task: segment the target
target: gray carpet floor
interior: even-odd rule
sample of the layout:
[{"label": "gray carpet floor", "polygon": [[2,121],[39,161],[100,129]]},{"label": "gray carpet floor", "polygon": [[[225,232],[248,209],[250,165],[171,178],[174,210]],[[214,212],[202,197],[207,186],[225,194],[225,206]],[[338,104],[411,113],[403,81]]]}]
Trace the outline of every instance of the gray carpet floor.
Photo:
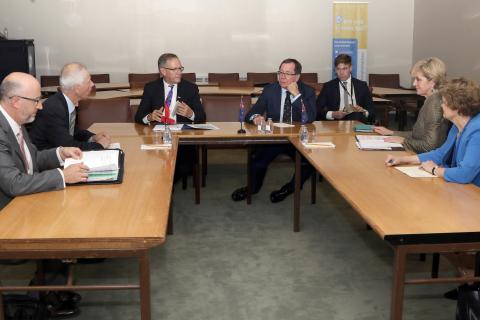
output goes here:
[{"label": "gray carpet floor", "polygon": [[[152,319],[178,320],[197,319],[229,319],[236,320],[259,319],[354,319],[369,320],[389,318],[393,250],[372,231],[367,231],[365,224],[356,213],[326,181],[317,185],[317,204],[313,205],[309,203],[310,183],[302,193],[302,214],[301,233],[292,233],[292,196],[277,205],[269,202],[269,193],[290,179],[293,169],[292,164],[278,163],[270,168],[262,191],[253,197],[252,205],[233,202],[230,198],[231,191],[245,183],[245,152],[241,150],[218,150],[209,152],[209,169],[206,188],[202,189],[201,205],[194,205],[193,187],[183,190],[177,184],[173,199],[173,209],[175,234],[167,238],[167,243],[151,251]],[[134,291],[117,291],[113,292],[84,292],[79,319],[140,319],[138,293]],[[456,302],[443,299],[441,295],[453,285],[431,285],[427,286],[408,286],[405,293],[404,319],[454,319]],[[75,266],[78,283],[136,281],[137,263],[132,259],[112,259],[100,264]],[[0,266],[0,276],[4,283],[26,283],[34,271],[34,263],[18,266]],[[411,256],[407,268],[413,276],[427,275],[432,261],[428,257],[426,262],[419,261],[418,256]],[[442,260],[441,266],[445,274],[451,273],[448,263]]]}]

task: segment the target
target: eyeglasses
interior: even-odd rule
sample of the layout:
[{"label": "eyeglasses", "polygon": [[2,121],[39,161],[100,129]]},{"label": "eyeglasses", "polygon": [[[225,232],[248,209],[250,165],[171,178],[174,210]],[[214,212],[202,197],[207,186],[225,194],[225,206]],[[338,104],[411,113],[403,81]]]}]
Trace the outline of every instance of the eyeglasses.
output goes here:
[{"label": "eyeglasses", "polygon": [[14,95],[16,96],[12,96],[8,98],[11,99],[15,97],[19,98],[33,102],[34,102],[34,106],[36,107],[40,101],[41,101],[43,97],[33,98],[23,97],[25,96]]},{"label": "eyeglasses", "polygon": [[291,74],[293,73],[286,73],[281,71],[277,71],[277,75],[279,76],[283,76],[282,75],[286,77],[291,77],[296,75],[295,73]]},{"label": "eyeglasses", "polygon": [[176,72],[182,72],[184,71],[184,67],[182,66],[183,67],[174,68],[162,67],[165,69]]}]

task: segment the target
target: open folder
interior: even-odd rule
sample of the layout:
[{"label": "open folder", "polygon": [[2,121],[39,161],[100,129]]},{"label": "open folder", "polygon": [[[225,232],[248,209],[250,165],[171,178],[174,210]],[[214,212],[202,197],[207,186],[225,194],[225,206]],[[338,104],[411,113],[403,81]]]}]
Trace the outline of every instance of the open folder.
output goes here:
[{"label": "open folder", "polygon": [[[88,179],[85,183],[92,184],[99,184],[120,183],[123,181],[124,165],[124,152],[118,148],[114,150],[104,150],[86,151],[82,152],[82,159],[67,158],[64,164],[64,168],[77,163],[83,163],[89,167]],[[85,184],[83,183],[76,183],[79,184]]]}]

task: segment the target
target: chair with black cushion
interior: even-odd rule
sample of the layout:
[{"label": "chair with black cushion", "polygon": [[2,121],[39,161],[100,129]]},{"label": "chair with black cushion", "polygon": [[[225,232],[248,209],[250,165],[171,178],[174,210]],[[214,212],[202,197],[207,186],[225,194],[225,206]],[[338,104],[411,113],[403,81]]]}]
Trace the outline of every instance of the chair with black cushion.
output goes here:
[{"label": "chair with black cushion", "polygon": [[182,79],[186,80],[193,83],[196,83],[196,73],[182,73]]},{"label": "chair with black cushion", "polygon": [[94,123],[118,123],[133,122],[133,118],[129,98],[115,98],[113,99],[91,99],[81,100],[77,109],[77,124],[80,129],[86,129]]},{"label": "chair with black cushion", "polygon": [[110,75],[108,74],[91,74],[91,81],[94,83],[110,83]]},{"label": "chair with black cushion", "polygon": [[131,89],[143,89],[146,83],[159,79],[160,75],[158,72],[156,73],[129,73],[128,76],[128,80]]},{"label": "chair with black cushion", "polygon": [[[210,122],[236,122],[239,118],[239,112],[240,102],[242,98],[241,96],[231,96],[209,95],[204,95],[202,98],[202,103],[206,116],[206,120]],[[207,162],[207,146],[202,146],[202,186],[206,186]],[[250,97],[243,97],[243,103],[245,107],[245,113],[247,113],[251,106],[251,101]],[[243,147],[224,145],[217,145],[213,146],[208,146],[208,148],[222,149],[235,148],[243,148]]]},{"label": "chair with black cushion", "polygon": [[208,82],[212,82],[231,81],[239,81],[239,73],[208,73]]},{"label": "chair with black cushion", "polygon": [[218,86],[221,87],[254,87],[254,83],[252,81],[230,80],[222,80],[218,82]]},{"label": "chair with black cushion", "polygon": [[41,75],[40,78],[41,87],[45,87],[58,86],[60,85],[59,76],[57,75]]},{"label": "chair with black cushion", "polygon": [[318,74],[316,73],[302,73],[300,77],[301,82],[316,83],[318,82]]},{"label": "chair with black cushion", "polygon": [[277,81],[277,72],[265,73],[247,72],[247,79],[248,81],[252,81],[255,85],[265,85]]}]

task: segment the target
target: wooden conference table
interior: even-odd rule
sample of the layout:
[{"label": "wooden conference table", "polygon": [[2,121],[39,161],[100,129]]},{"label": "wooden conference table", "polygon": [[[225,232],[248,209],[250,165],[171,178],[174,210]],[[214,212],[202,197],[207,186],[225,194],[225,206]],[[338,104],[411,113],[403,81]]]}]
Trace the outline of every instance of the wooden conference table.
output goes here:
[{"label": "wooden conference table", "polygon": [[[296,167],[297,178],[300,167],[300,154],[304,156],[327,181],[344,197],[363,219],[380,237],[391,245],[394,250],[393,281],[391,303],[391,320],[402,320],[402,312],[404,289],[405,284],[423,284],[430,283],[479,281],[480,278],[437,278],[405,280],[407,254],[472,251],[480,251],[480,219],[478,219],[478,209],[480,202],[480,189],[473,185],[464,185],[446,182],[440,178],[411,178],[395,169],[384,166],[384,161],[389,151],[361,151],[356,147],[354,137],[342,135],[318,137],[319,141],[331,141],[336,145],[336,149],[306,149],[299,141],[298,137],[291,137],[290,141],[297,148]],[[300,197],[299,179],[296,184],[294,212],[297,217],[299,213]],[[407,152],[396,152],[401,155]]]},{"label": "wooden conference table", "polygon": [[[147,320],[151,319],[150,300],[150,283],[149,250],[165,241],[170,204],[177,146],[177,139],[170,151],[154,152],[140,151],[140,143],[152,143],[152,136],[118,136],[114,139],[120,142],[125,154],[124,178],[122,184],[68,186],[63,190],[17,197],[0,212],[0,259],[53,259],[135,257],[139,262],[139,284],[118,285],[74,285],[70,283],[66,286],[28,287],[33,290],[106,290],[135,289],[140,290],[141,319]],[[0,291],[25,291],[26,287],[10,286],[0,286]]]}]

